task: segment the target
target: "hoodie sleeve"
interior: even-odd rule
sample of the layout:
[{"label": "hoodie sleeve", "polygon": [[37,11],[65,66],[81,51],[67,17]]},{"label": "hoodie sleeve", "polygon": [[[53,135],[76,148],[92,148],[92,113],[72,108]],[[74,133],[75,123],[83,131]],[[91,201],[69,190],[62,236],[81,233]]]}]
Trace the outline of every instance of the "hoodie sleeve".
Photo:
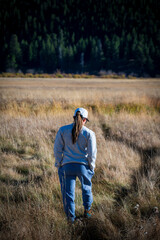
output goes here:
[{"label": "hoodie sleeve", "polygon": [[92,170],[94,170],[95,166],[95,164],[97,153],[96,138],[95,133],[93,132],[91,132],[88,140],[87,149],[88,156],[87,159],[88,157],[88,162],[91,169]]},{"label": "hoodie sleeve", "polygon": [[58,131],[55,139],[54,148],[55,163],[55,167],[60,167],[63,157],[64,142],[61,129],[58,130],[60,131]]}]

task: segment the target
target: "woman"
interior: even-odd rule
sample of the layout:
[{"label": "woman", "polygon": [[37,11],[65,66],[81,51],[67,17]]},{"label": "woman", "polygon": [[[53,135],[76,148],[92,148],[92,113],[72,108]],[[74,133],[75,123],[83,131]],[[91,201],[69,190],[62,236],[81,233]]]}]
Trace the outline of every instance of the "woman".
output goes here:
[{"label": "woman", "polygon": [[59,178],[61,186],[61,190],[63,199],[63,204],[66,215],[69,221],[74,222],[75,218],[75,205],[74,201],[75,197],[75,191],[76,177],[78,177],[81,183],[82,191],[82,196],[84,208],[84,217],[91,217],[91,206],[93,201],[92,190],[92,185],[91,180],[94,173],[95,164],[97,151],[96,142],[96,138],[94,132],[84,126],[88,119],[88,111],[83,108],[77,108],[75,111],[73,118],[74,118],[74,123],[61,127],[58,132],[56,136],[54,147],[55,165],[58,169]]}]

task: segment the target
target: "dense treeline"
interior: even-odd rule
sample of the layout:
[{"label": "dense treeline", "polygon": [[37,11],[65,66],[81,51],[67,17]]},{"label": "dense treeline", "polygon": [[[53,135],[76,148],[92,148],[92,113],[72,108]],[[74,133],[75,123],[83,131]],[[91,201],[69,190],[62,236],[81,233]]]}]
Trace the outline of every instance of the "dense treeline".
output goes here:
[{"label": "dense treeline", "polygon": [[6,71],[8,69],[22,70],[24,72],[28,69],[33,69],[37,72],[46,72],[51,73],[59,70],[66,73],[87,72],[95,74],[102,70],[111,70],[115,72],[124,72],[127,74],[135,73],[139,75],[146,73],[152,76],[159,74],[160,68],[160,23],[159,19],[160,3],[158,0],[101,0],[97,1],[89,0],[85,1],[81,0],[45,0],[29,0],[25,1],[21,0],[0,0],[0,35],[1,33],[0,43],[1,47],[0,52],[0,71]]}]

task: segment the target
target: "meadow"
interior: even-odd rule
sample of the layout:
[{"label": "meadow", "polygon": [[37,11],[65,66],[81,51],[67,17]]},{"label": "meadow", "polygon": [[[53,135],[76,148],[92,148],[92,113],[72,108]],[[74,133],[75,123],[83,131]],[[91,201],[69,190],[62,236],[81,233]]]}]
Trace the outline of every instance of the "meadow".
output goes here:
[{"label": "meadow", "polygon": [[[156,240],[160,239],[160,106],[160,79],[80,79],[62,78],[58,79],[40,78],[33,79],[25,78],[0,78],[0,239],[7,240],[32,240],[51,240],[55,239],[78,240],[102,239],[113,240],[140,240],[151,239]],[[54,160],[53,147],[56,134],[60,126],[73,122],[74,109],[81,106],[88,109],[90,122],[86,125],[96,133],[98,152],[95,173],[93,180],[93,193],[94,199],[93,208],[94,214],[92,218],[73,225],[68,224],[64,214],[57,170],[54,166]],[[80,184],[77,179],[75,204],[77,216],[82,216],[83,209]]]}]

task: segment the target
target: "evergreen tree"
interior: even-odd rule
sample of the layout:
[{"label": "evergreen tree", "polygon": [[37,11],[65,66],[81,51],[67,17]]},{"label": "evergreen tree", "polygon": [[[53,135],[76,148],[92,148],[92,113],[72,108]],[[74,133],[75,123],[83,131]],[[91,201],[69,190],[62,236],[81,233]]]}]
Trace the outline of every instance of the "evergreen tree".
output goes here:
[{"label": "evergreen tree", "polygon": [[56,70],[57,62],[56,54],[54,45],[52,40],[50,36],[47,36],[46,41],[43,40],[42,43],[42,47],[40,53],[40,61],[41,67],[43,70],[43,71],[51,73],[55,71]]},{"label": "evergreen tree", "polygon": [[22,56],[22,54],[19,42],[18,41],[17,35],[15,34],[14,33],[11,37],[10,43],[9,46],[9,51],[7,61],[8,59],[7,63],[7,67],[10,68],[12,68],[16,70],[19,65],[20,67]]},{"label": "evergreen tree", "polygon": [[120,43],[120,39],[117,35],[113,35],[113,37],[111,41],[111,46],[112,52],[111,57],[112,55],[112,60],[118,60],[119,58],[119,51]]},{"label": "evergreen tree", "polygon": [[97,62],[98,58],[97,60],[98,52],[98,48],[96,43],[96,39],[92,38],[90,38],[90,57],[89,61],[90,59],[89,64],[90,62],[89,66],[89,70],[92,71],[93,68],[95,72],[96,70],[97,72]]},{"label": "evergreen tree", "polygon": [[111,68],[111,56],[112,52],[111,47],[111,43],[108,37],[109,36],[105,36],[104,45],[104,50],[105,64],[105,69],[107,70]]},{"label": "evergreen tree", "polygon": [[28,46],[28,42],[24,40],[22,40],[21,43],[22,57],[22,66],[23,70],[26,70],[27,68],[28,63],[29,59],[29,55],[28,54],[29,50]]},{"label": "evergreen tree", "polygon": [[139,68],[139,73],[142,74],[144,70],[144,66],[145,66],[147,60],[144,47],[143,44],[143,42],[139,41],[137,45],[136,53],[136,57],[135,61],[136,59],[137,68]]}]

